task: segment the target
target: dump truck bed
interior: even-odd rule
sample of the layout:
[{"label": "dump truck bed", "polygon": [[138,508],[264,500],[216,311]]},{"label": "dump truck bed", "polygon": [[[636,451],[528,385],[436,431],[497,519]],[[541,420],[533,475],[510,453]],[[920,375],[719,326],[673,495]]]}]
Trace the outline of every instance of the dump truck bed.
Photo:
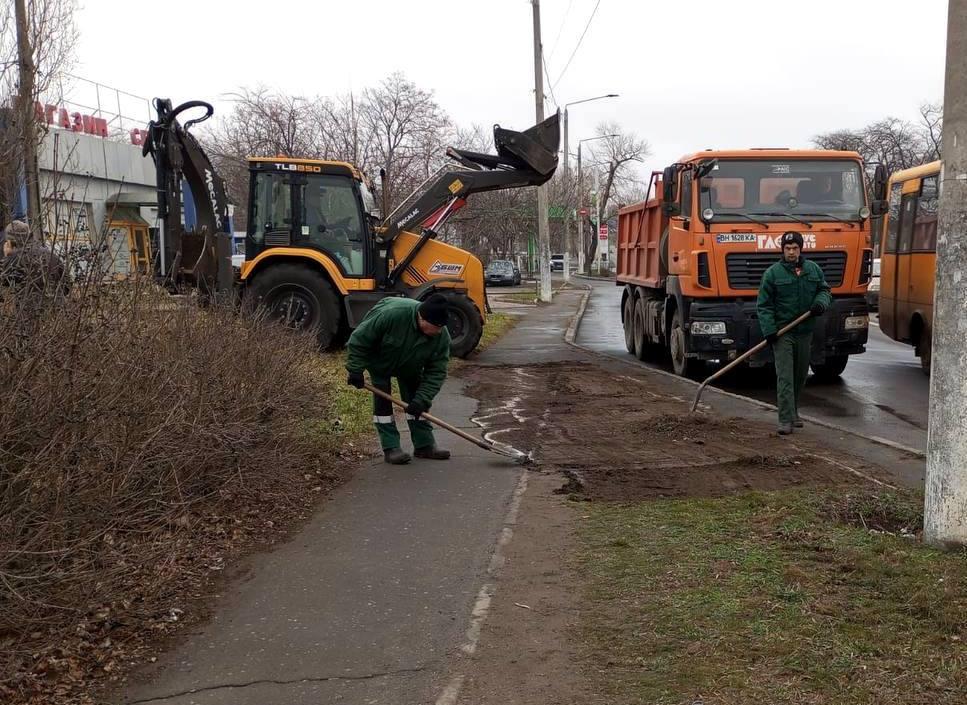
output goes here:
[{"label": "dump truck bed", "polygon": [[[667,219],[662,211],[660,199],[658,197],[622,208],[618,215],[617,251],[617,270],[616,277],[619,284],[632,284],[652,288],[661,288],[664,284],[666,272],[661,262],[660,249],[662,234],[667,225]],[[661,180],[656,182],[655,193],[661,193]]]}]

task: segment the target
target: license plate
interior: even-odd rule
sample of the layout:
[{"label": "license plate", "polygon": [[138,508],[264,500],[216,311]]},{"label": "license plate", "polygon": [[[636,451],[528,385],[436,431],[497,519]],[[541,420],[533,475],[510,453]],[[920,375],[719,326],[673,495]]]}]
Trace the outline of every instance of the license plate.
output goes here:
[{"label": "license plate", "polygon": [[756,237],[754,233],[725,233],[716,235],[716,242],[720,244],[733,243],[752,243],[756,242]]}]

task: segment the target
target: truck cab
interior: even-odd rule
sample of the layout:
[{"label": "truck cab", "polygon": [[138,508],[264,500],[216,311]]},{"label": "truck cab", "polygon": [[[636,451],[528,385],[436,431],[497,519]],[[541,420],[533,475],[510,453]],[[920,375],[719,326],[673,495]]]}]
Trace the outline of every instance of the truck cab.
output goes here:
[{"label": "truck cab", "polygon": [[[868,328],[866,290],[872,271],[871,209],[865,186],[862,158],[855,152],[769,149],[765,150],[708,151],[688,155],[652,177],[653,199],[621,210],[619,217],[618,283],[626,287],[624,301],[632,318],[642,300],[642,344],[663,345],[669,350],[676,373],[684,374],[697,362],[726,363],[762,340],[756,316],[756,299],[764,271],[781,258],[780,236],[786,231],[798,231],[804,238],[803,256],[821,266],[835,301],[814,332],[811,364],[816,375],[832,378],[843,372],[849,355],[865,352]],[[756,367],[770,362],[770,349],[752,359]],[[635,318],[625,338],[633,343]]]}]

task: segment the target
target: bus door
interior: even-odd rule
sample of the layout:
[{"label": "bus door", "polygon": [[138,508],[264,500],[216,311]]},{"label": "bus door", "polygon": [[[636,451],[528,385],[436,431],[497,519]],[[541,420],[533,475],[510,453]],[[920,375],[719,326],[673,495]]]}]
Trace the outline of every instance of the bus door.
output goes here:
[{"label": "bus door", "polygon": [[897,340],[910,341],[910,305],[911,287],[913,286],[911,253],[919,187],[919,179],[905,182],[900,207],[900,218],[898,232],[894,287],[895,296],[893,302],[893,317]]}]

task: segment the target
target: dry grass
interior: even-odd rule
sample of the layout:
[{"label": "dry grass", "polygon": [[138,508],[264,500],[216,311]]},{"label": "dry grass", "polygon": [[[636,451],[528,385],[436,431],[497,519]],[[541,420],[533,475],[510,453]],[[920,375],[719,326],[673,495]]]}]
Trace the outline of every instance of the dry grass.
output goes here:
[{"label": "dry grass", "polygon": [[725,498],[655,501],[622,505],[589,504],[581,509],[591,513],[584,532],[584,563],[590,584],[585,636],[598,690],[611,703],[739,705],[749,703],[855,705],[874,703],[963,703],[967,687],[967,555],[938,552],[921,544],[916,537],[922,497],[904,494],[785,491]]},{"label": "dry grass", "polygon": [[[205,541],[219,550],[244,536],[253,523],[300,505],[309,489],[332,485],[333,436],[349,438],[327,427],[333,386],[309,338],[268,331],[266,325],[219,306],[204,308],[172,298],[155,287],[127,284],[107,288],[86,286],[61,302],[7,298],[0,319],[0,527],[0,701],[40,693],[38,702],[54,702],[47,685],[84,677],[92,666],[103,674],[117,668],[108,645],[128,626],[177,620],[161,604],[210,557],[196,555]],[[180,561],[193,563],[181,571]]]}]

